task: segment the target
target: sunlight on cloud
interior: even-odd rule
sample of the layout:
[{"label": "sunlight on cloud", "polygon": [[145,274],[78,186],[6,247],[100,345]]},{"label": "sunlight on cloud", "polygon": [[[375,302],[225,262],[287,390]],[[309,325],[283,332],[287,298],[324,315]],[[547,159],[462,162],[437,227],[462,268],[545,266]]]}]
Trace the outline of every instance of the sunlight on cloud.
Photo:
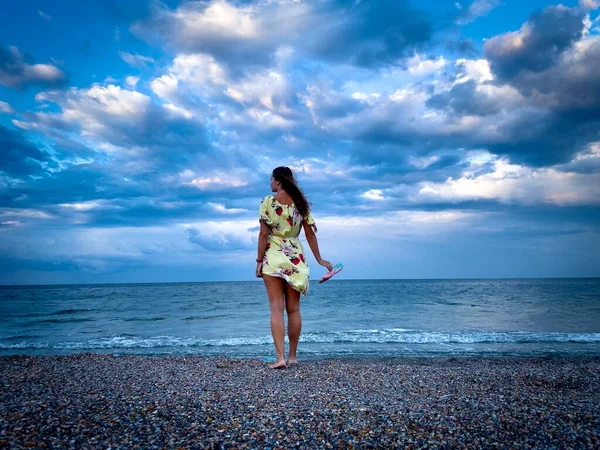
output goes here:
[{"label": "sunlight on cloud", "polygon": [[376,189],[372,189],[367,191],[362,194],[362,197],[371,200],[384,200],[384,198],[382,190]]},{"label": "sunlight on cloud", "polygon": [[418,192],[417,200],[446,201],[456,202],[461,201],[484,199],[495,200],[505,203],[511,203],[516,202],[526,204],[547,203],[561,205],[600,204],[600,174],[589,174],[563,173],[551,168],[534,169],[515,164],[510,164],[504,159],[494,159],[493,172],[482,174],[466,171],[461,178],[455,179],[451,178],[442,183],[423,182]]},{"label": "sunlight on cloud", "polygon": [[108,210],[108,209],[117,210],[124,209],[121,206],[112,204],[109,200],[93,200],[89,201],[74,203],[64,203],[57,205],[64,208],[71,209],[77,211],[83,211],[81,212],[89,211],[97,209]]},{"label": "sunlight on cloud", "polygon": [[285,104],[288,96],[288,86],[284,75],[274,70],[267,70],[267,71],[251,74],[239,82],[230,84],[225,91],[226,95],[243,104],[245,103],[254,102],[268,109],[282,113],[289,113],[294,112]]},{"label": "sunlight on cloud", "polygon": [[182,117],[186,119],[191,119],[194,117],[193,113],[189,111],[184,108],[179,107],[172,104],[164,104],[163,107],[165,110],[174,115]]},{"label": "sunlight on cloud", "polygon": [[593,159],[600,159],[600,142],[596,142],[589,145],[589,147],[585,150],[576,154],[574,160],[575,161],[579,161]]},{"label": "sunlight on cloud", "polygon": [[222,188],[239,187],[245,186],[248,184],[247,181],[224,176],[215,176],[213,177],[201,177],[195,178],[190,181],[182,184],[192,186],[202,190],[218,189]]},{"label": "sunlight on cloud", "polygon": [[377,93],[371,93],[369,94],[360,92],[356,92],[352,94],[352,98],[359,101],[362,101],[369,104],[374,104],[379,98],[381,94]]},{"label": "sunlight on cloud", "polygon": [[126,76],[125,82],[129,87],[134,89],[141,78],[134,76],[128,76],[127,78]]},{"label": "sunlight on cloud", "polygon": [[579,5],[583,10],[587,11],[591,11],[600,8],[600,0],[579,0]]},{"label": "sunlight on cloud", "polygon": [[189,7],[184,7],[171,14],[185,27],[183,33],[189,35],[197,34],[200,30],[208,35],[214,34],[213,33],[232,37],[243,38],[258,38],[261,34],[260,25],[254,15],[254,9],[251,7],[242,8],[244,7],[237,8],[222,0],[217,0],[208,5],[204,11],[197,11]]},{"label": "sunlight on cloud", "polygon": [[227,79],[226,72],[223,66],[216,61],[214,57],[206,54],[196,53],[198,54],[190,54],[180,55],[175,58],[169,71],[180,80],[193,85],[202,86],[208,83],[216,85],[222,85],[226,83]]},{"label": "sunlight on cloud", "polygon": [[57,218],[53,215],[43,211],[31,209],[2,208],[0,211],[0,219],[16,218],[29,219],[54,219]]},{"label": "sunlight on cloud", "polygon": [[432,164],[438,161],[441,158],[437,155],[435,155],[424,157],[415,157],[411,155],[408,159],[408,162],[412,165],[420,169],[424,169],[428,167]]},{"label": "sunlight on cloud", "polygon": [[214,211],[218,213],[233,215],[248,212],[248,210],[247,209],[235,208],[228,208],[224,206],[226,205],[209,202],[206,204]]},{"label": "sunlight on cloud", "polygon": [[411,75],[418,76],[424,76],[432,74],[437,72],[441,69],[447,64],[447,60],[442,56],[440,56],[436,59],[423,59],[423,55],[415,54],[413,57],[408,59],[408,70]]},{"label": "sunlight on cloud", "polygon": [[[80,101],[85,102],[85,96],[93,101],[85,105],[95,110],[99,106],[102,110],[112,115],[124,117],[125,116],[136,116],[145,113],[150,102],[150,98],[145,95],[135,91],[126,90],[114,85],[109,85],[106,87],[98,86],[94,86],[87,90],[74,90],[74,94],[81,94]],[[80,110],[76,108],[70,109],[66,108],[64,112],[65,116],[77,117]],[[77,106],[72,103],[68,106]]]},{"label": "sunlight on cloud", "polygon": [[177,91],[178,83],[178,78],[171,74],[168,74],[154,79],[150,84],[151,88],[154,93],[160,97],[165,98],[170,98]]},{"label": "sunlight on cloud", "polygon": [[284,118],[281,116],[270,111],[265,110],[260,108],[250,108],[246,110],[245,115],[253,121],[262,126],[268,128],[279,128],[283,129],[290,128],[294,126],[295,122]]},{"label": "sunlight on cloud", "polygon": [[47,85],[49,86],[59,84],[66,80],[66,74],[61,70],[50,64],[29,64],[31,58],[20,53],[17,47],[13,46],[9,46],[7,51],[0,47],[0,85],[20,89],[32,85]]},{"label": "sunlight on cloud", "polygon": [[478,83],[484,83],[482,82],[493,80],[493,75],[492,75],[489,63],[486,59],[473,60],[465,59],[457,59],[454,65],[460,70],[453,84],[462,83],[469,80],[474,80]]}]

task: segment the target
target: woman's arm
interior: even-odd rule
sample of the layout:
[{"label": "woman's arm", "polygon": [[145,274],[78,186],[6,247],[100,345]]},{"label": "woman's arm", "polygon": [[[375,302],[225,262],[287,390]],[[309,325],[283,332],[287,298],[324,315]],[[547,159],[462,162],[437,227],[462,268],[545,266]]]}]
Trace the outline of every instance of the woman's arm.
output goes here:
[{"label": "woman's arm", "polygon": [[260,228],[258,240],[257,261],[256,276],[261,278],[262,274],[262,262],[265,254],[268,241],[269,233],[269,228],[267,224],[263,222],[260,222]]},{"label": "woman's arm", "polygon": [[329,261],[325,260],[321,257],[316,234],[313,229],[312,226],[308,224],[306,220],[302,222],[306,238],[308,243],[315,258],[319,264],[325,267],[330,271],[332,270],[332,265]]}]

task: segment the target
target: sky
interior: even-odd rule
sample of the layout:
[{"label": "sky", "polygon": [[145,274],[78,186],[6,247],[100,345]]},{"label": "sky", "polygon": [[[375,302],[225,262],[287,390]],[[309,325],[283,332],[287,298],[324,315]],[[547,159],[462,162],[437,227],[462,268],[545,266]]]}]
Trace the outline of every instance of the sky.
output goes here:
[{"label": "sky", "polygon": [[[598,277],[600,269],[600,1],[434,0],[385,0],[133,1],[129,0],[71,1],[30,0],[11,4],[9,13],[0,15],[0,284],[183,282],[254,280],[259,203],[269,192],[270,173],[277,166],[290,166],[309,200],[323,258],[346,266],[338,277],[348,279],[421,278]],[[326,272],[309,256],[313,280]]]}]

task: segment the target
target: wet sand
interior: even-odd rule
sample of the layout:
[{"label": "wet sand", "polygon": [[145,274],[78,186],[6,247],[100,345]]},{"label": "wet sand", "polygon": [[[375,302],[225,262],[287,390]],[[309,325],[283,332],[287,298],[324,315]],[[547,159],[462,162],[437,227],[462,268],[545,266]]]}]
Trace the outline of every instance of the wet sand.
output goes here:
[{"label": "wet sand", "polygon": [[597,448],[600,444],[600,357],[498,358],[374,358],[301,361],[300,366],[277,371],[268,369],[263,360],[190,357],[113,356],[89,353],[65,356],[0,356],[0,448],[21,448],[126,449],[229,448]]}]

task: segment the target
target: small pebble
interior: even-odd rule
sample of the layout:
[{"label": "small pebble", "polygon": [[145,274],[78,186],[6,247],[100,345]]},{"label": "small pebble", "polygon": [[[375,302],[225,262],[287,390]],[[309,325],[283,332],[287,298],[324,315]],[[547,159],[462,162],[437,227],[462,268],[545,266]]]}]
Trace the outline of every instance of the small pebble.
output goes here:
[{"label": "small pebble", "polygon": [[86,353],[64,356],[0,356],[0,448],[134,449],[309,448],[502,448],[525,449],[556,448],[597,448],[600,431],[600,357],[378,358],[302,361],[299,367],[275,371],[259,360],[194,357],[169,357],[121,356]]}]

